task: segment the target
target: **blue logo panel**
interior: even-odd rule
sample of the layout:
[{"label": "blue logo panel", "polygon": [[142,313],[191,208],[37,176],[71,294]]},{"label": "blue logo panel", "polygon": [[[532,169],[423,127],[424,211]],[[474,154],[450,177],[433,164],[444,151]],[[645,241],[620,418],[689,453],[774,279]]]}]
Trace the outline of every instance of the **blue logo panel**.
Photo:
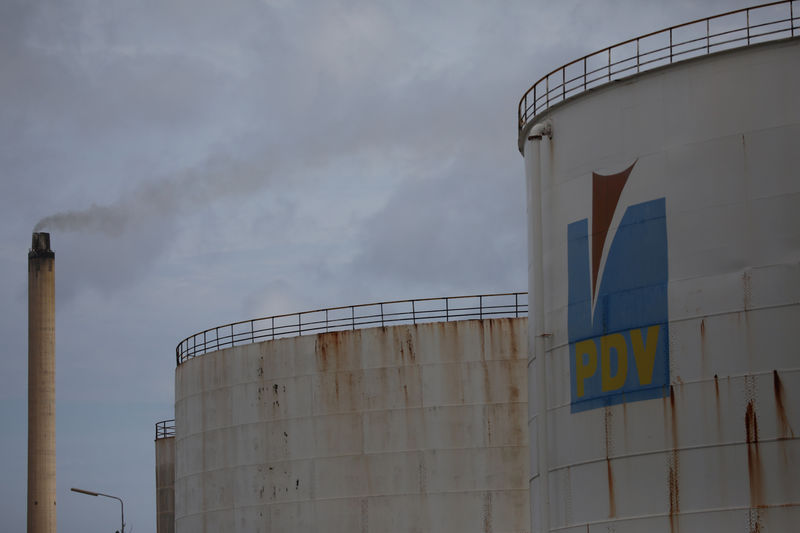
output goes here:
[{"label": "blue logo panel", "polygon": [[588,226],[588,218],[568,224],[568,331],[570,351],[571,411],[577,412],[620,403],[669,396],[668,282],[666,213],[665,198],[628,206],[610,246],[602,278],[598,280],[599,289],[593,299]]}]

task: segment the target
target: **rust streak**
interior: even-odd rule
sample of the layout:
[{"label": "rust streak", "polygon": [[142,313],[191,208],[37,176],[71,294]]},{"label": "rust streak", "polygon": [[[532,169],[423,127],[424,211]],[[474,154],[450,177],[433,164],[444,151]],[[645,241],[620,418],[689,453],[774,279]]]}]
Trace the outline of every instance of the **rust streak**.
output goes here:
[{"label": "rust streak", "polygon": [[670,531],[673,532],[679,531],[679,524],[676,519],[680,511],[679,486],[679,479],[677,457],[676,453],[673,451],[669,466],[669,494],[670,498],[669,503],[669,513]]},{"label": "rust streak", "polygon": [[775,399],[780,431],[780,439],[794,438],[794,433],[789,423],[784,404],[785,402],[785,395],[783,385],[777,370],[773,370],[773,386]]},{"label": "rust streak", "polygon": [[716,416],[717,434],[721,440],[722,432],[721,422],[722,413],[720,403],[720,399],[719,384],[718,375],[714,374],[715,399],[716,411]]},{"label": "rust streak", "polygon": [[680,531],[678,517],[680,513],[680,468],[678,448],[678,440],[677,417],[675,402],[675,391],[673,385],[670,385],[670,394],[669,399],[672,448],[669,460],[668,486],[669,490],[669,513],[670,531],[673,533]]},{"label": "rust streak", "polygon": [[760,512],[758,509],[750,509],[748,516],[748,533],[760,533],[762,532]]},{"label": "rust streak", "polygon": [[606,406],[604,420],[606,457],[607,471],[608,497],[609,507],[609,518],[612,518],[616,516],[616,511],[615,496],[613,471],[610,460],[610,456],[612,452],[611,434],[612,428],[612,416],[611,407]]},{"label": "rust streak", "polygon": [[750,496],[750,505],[754,508],[760,506],[763,499],[762,496],[763,491],[761,465],[759,447],[759,442],[757,416],[751,399],[747,405],[745,416],[745,424],[747,445],[748,465]]},{"label": "rust streak", "polygon": [[709,372],[707,359],[706,354],[706,332],[705,323],[704,319],[701,319],[700,327],[701,345],[701,368],[703,377],[707,376]]},{"label": "rust streak", "polygon": [[493,508],[492,493],[488,491],[485,496],[485,500],[483,512],[483,533],[492,533],[493,529]]}]

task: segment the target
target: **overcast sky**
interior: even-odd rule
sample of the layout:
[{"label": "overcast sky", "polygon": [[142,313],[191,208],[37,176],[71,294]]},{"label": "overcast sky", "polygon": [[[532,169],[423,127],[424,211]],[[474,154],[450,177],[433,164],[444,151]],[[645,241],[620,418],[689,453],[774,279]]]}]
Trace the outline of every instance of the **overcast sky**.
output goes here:
[{"label": "overcast sky", "polygon": [[383,300],[527,290],[523,161],[516,148],[516,107],[519,97],[536,79],[557,66],[607,45],[670,25],[748,5],[742,0],[470,1],[405,2],[272,0],[218,1],[0,0],[0,242],[3,356],[0,362],[0,531],[24,531],[26,522],[27,356],[27,253],[33,228],[42,218],[51,234],[57,269],[57,376],[58,520],[60,533],[110,532],[119,527],[117,502],[70,493],[73,486],[115,494],[125,499],[128,531],[155,531],[154,423],[173,416],[174,347],[180,339],[208,327],[259,316]]}]

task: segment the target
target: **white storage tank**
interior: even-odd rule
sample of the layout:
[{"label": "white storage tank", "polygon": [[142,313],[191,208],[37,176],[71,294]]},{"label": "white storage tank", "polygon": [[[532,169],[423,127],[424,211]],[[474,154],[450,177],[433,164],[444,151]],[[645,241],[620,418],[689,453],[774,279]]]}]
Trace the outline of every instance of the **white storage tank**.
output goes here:
[{"label": "white storage tank", "polygon": [[[800,118],[800,46],[797,3],[783,2],[763,14],[758,8],[725,16],[746,21],[738,48],[716,53],[718,19],[697,22],[701,37],[687,54],[678,54],[678,28],[658,36],[674,44],[648,55],[644,51],[659,48],[642,38],[582,59],[547,77],[521,101],[520,141],[527,177],[530,245],[529,408],[532,531],[586,532],[697,531],[796,531],[800,520]],[[775,26],[759,26],[762,16],[777,17]],[[781,28],[759,40],[755,34]]]}]

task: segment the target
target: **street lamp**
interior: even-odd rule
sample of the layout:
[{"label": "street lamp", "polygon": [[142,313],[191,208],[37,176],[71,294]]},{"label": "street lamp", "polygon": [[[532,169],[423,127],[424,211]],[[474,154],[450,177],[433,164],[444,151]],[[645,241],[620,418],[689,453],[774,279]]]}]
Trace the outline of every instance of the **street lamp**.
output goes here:
[{"label": "street lamp", "polygon": [[118,500],[121,506],[121,532],[119,533],[124,533],[125,522],[124,521],[124,505],[122,499],[118,497],[112,495],[96,492],[75,488],[71,488],[71,491],[88,495],[93,496],[102,496]]}]

